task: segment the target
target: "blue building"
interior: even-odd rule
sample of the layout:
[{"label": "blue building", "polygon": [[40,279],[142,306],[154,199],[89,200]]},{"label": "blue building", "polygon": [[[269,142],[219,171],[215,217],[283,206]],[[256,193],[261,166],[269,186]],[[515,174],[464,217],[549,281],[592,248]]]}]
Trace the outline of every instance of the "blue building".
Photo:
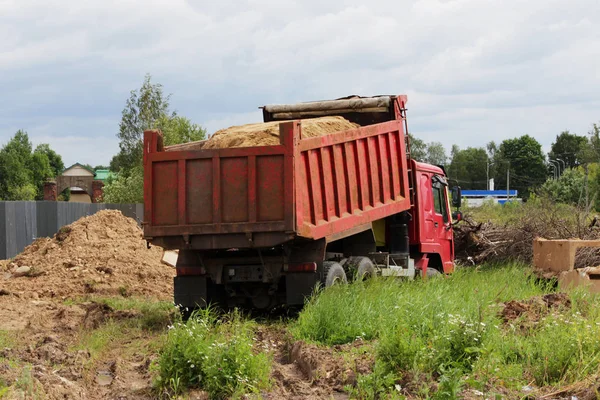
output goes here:
[{"label": "blue building", "polygon": [[514,201],[519,202],[523,201],[518,197],[518,190],[509,190],[508,197],[507,199],[507,190],[462,190],[462,196],[466,201],[466,205],[470,207],[477,207],[487,202],[491,202],[499,204],[503,204],[509,201],[513,202]]}]

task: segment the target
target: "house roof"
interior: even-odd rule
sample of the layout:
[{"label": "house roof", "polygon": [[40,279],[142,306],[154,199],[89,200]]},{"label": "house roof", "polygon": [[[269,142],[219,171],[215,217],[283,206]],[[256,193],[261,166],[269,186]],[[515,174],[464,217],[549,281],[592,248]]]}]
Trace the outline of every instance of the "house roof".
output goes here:
[{"label": "house roof", "polygon": [[62,171],[62,174],[64,174],[64,172],[71,169],[75,167],[80,167],[86,170],[96,176],[96,175],[95,171],[79,163],[76,163],[66,168]]},{"label": "house roof", "polygon": [[103,181],[107,180],[110,176],[114,176],[116,175],[109,170],[107,169],[99,169],[95,171],[95,176],[96,180],[100,180]]}]

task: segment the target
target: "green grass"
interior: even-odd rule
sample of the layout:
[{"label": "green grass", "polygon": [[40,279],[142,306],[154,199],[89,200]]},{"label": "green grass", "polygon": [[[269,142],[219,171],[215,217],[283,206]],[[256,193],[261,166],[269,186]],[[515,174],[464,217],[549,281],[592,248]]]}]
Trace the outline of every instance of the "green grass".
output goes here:
[{"label": "green grass", "polygon": [[[108,321],[96,329],[89,331],[83,331],[77,344],[73,346],[73,350],[86,350],[90,352],[89,365],[101,357],[112,344],[121,341],[131,341],[130,346],[134,352],[142,353],[157,350],[164,339],[163,334],[159,335],[155,341],[148,347],[143,339],[149,335],[166,331],[168,326],[181,319],[172,303],[141,298],[128,298],[92,297],[78,300],[69,300],[71,304],[93,301],[99,303],[108,305],[114,312],[123,311],[130,311],[134,313],[129,317],[116,319],[109,317]],[[131,338],[138,338],[142,341],[131,340]]]},{"label": "green grass", "polygon": [[178,323],[170,329],[156,366],[160,376],[155,384],[162,392],[177,396],[183,389],[196,387],[206,391],[213,398],[237,397],[247,393],[258,393],[260,389],[268,388],[271,360],[267,353],[253,353],[253,337],[254,323],[235,313],[218,317],[211,309],[200,311],[185,323]]},{"label": "green grass", "polygon": [[520,226],[526,221],[537,220],[552,224],[558,222],[574,234],[578,233],[578,229],[581,225],[586,226],[590,222],[593,215],[588,213],[581,209],[570,205],[554,202],[551,198],[532,196],[526,203],[508,203],[503,205],[487,202],[478,207],[469,207],[468,204],[462,210],[465,216],[477,222],[491,222],[497,225],[510,226]]},{"label": "green grass", "polygon": [[513,265],[502,268],[464,269],[445,279],[409,282],[392,279],[375,279],[368,282],[330,288],[310,301],[291,328],[295,338],[330,345],[350,342],[358,338],[376,341],[376,370],[370,375],[361,377],[354,394],[363,398],[375,398],[383,393],[395,393],[395,384],[414,384],[415,379],[422,388],[421,396],[433,398],[455,398],[465,385],[484,391],[499,388],[515,391],[532,382],[539,387],[564,385],[578,381],[600,370],[600,297],[581,291],[570,293],[572,308],[545,315],[533,329],[519,329],[518,324],[506,325],[498,318],[502,302],[525,299],[544,294],[552,290],[533,279],[525,267]]},{"label": "green grass", "polygon": [[138,313],[136,317],[131,319],[137,327],[147,330],[157,330],[165,329],[167,326],[180,319],[180,315],[177,310],[171,302],[157,300],[140,297],[114,297],[89,296],[81,298],[65,300],[64,304],[69,305],[73,305],[90,302],[94,302],[107,305],[112,309],[116,311],[132,311]]},{"label": "green grass", "polygon": [[1,350],[5,348],[11,348],[15,345],[16,341],[16,339],[11,331],[1,330],[0,331],[0,350]]},{"label": "green grass", "polygon": [[132,334],[132,325],[130,321],[119,321],[109,320],[108,322],[93,330],[83,334],[73,349],[76,351],[79,350],[87,350],[90,354],[90,363],[99,358],[109,346],[112,343],[123,340]]},{"label": "green grass", "polygon": [[97,298],[95,301],[106,304],[114,310],[121,311],[135,311],[139,312],[139,316],[135,320],[139,328],[149,330],[162,330],[175,321],[179,320],[180,316],[172,302],[151,300],[142,298],[127,297],[129,298],[109,298]]}]

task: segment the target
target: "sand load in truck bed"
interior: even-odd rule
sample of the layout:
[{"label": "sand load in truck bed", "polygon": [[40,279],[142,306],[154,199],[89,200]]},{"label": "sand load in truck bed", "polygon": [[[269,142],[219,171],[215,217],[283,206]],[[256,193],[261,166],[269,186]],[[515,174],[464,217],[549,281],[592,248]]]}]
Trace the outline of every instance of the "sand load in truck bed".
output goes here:
[{"label": "sand load in truck bed", "polygon": [[[280,143],[279,134],[279,126],[282,122],[278,121],[276,122],[260,123],[235,126],[217,131],[203,144],[202,149],[208,149],[242,147],[264,146],[277,145]],[[305,138],[321,136],[341,131],[358,128],[360,126],[338,116],[302,120],[302,137]]]}]

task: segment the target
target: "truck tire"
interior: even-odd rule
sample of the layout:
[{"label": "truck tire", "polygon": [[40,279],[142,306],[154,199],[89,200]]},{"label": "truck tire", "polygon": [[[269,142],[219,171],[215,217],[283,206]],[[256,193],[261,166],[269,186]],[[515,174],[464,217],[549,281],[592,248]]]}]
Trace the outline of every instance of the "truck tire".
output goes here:
[{"label": "truck tire", "polygon": [[427,270],[426,274],[427,278],[436,278],[441,276],[441,275],[440,271],[435,268],[432,267],[428,267]]},{"label": "truck tire", "polygon": [[374,277],[376,274],[376,270],[374,265],[372,261],[367,257],[356,256],[358,257],[350,257],[345,265],[350,277],[356,281],[360,281]]},{"label": "truck tire", "polygon": [[332,286],[336,284],[343,284],[347,283],[347,280],[345,272],[343,268],[339,263],[331,261],[323,261],[323,269],[324,273],[322,282],[326,288]]}]

